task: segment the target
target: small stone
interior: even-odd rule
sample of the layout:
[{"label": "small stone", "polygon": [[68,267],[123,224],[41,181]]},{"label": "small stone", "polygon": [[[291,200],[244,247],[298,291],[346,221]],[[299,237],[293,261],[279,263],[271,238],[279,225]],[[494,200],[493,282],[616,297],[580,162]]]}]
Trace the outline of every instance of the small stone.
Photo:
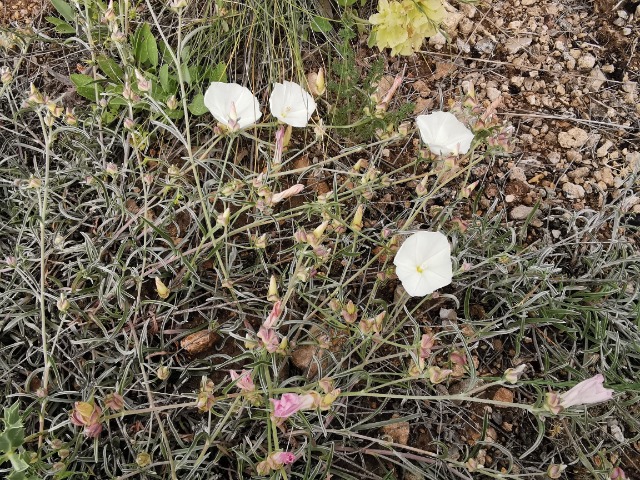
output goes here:
[{"label": "small stone", "polygon": [[584,198],[585,194],[585,189],[581,186],[568,182],[562,185],[562,189],[568,199],[579,199]]},{"label": "small stone", "polygon": [[513,203],[516,199],[515,195],[511,194],[505,196],[505,202],[508,203]]},{"label": "small stone", "polygon": [[512,220],[523,220],[527,218],[535,208],[528,206],[524,205],[520,205],[515,207],[511,210],[509,215]]},{"label": "small stone", "polygon": [[386,425],[382,427],[382,432],[387,435],[396,443],[403,445],[407,445],[410,433],[410,426],[408,422],[399,422],[392,424]]},{"label": "small stone", "polygon": [[606,77],[600,68],[596,67],[591,72],[589,76],[590,78],[587,83],[587,87],[592,91],[598,91],[606,81],[607,79]]},{"label": "small stone", "polygon": [[568,161],[574,163],[578,163],[582,161],[582,155],[578,152],[574,150],[571,150],[567,151],[566,156]]},{"label": "small stone", "polygon": [[429,44],[434,46],[436,49],[440,49],[444,47],[445,46],[447,41],[446,40],[445,36],[440,32],[439,31],[436,35],[432,36],[429,40]]},{"label": "small stone", "polygon": [[489,98],[489,100],[493,101],[499,98],[501,94],[501,93],[497,88],[493,87],[488,87],[487,90],[487,98]]},{"label": "small stone", "polygon": [[516,53],[522,49],[531,45],[532,41],[532,37],[514,37],[507,40],[505,44],[505,49],[506,47],[508,53],[512,54]]},{"label": "small stone", "polygon": [[609,140],[606,140],[605,142],[596,152],[597,157],[600,158],[607,156],[609,149],[613,146],[613,142]]},{"label": "small stone", "polygon": [[514,180],[520,181],[524,183],[527,183],[527,179],[524,171],[523,168],[519,167],[514,167],[510,170],[509,175],[509,179]]},{"label": "small stone", "polygon": [[560,145],[565,148],[580,148],[586,143],[589,138],[588,134],[585,130],[575,127],[566,132],[560,132],[558,135],[558,141]]},{"label": "small stone", "polygon": [[561,231],[556,229],[555,229],[551,231],[552,236],[556,239],[560,238],[561,234]]},{"label": "small stone", "polygon": [[550,152],[547,157],[547,159],[550,163],[555,164],[559,163],[561,158],[560,154],[559,153],[554,151],[555,152]]},{"label": "small stone", "polygon": [[[507,403],[512,403],[514,398],[513,392],[509,389],[504,387],[500,387],[493,396],[493,400],[495,401]],[[499,406],[500,408],[504,408],[503,406]]]},{"label": "small stone", "polygon": [[590,70],[594,67],[596,62],[596,58],[593,55],[589,54],[583,54],[577,61],[577,66],[579,70],[584,70],[582,71]]},{"label": "small stone", "polygon": [[524,6],[530,6],[535,4],[536,2],[537,4],[537,0],[521,0],[521,4]]}]

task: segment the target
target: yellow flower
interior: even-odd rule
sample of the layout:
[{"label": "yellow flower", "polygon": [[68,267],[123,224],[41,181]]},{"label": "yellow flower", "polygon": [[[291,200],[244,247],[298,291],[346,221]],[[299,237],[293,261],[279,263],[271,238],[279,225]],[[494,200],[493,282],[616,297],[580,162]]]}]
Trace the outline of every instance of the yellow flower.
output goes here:
[{"label": "yellow flower", "polygon": [[372,15],[369,20],[373,25],[371,43],[376,44],[380,49],[391,48],[391,55],[410,55],[420,48],[425,38],[435,35],[438,30],[438,26],[446,15],[442,0],[404,0],[400,1],[392,0],[379,0],[379,13]]}]

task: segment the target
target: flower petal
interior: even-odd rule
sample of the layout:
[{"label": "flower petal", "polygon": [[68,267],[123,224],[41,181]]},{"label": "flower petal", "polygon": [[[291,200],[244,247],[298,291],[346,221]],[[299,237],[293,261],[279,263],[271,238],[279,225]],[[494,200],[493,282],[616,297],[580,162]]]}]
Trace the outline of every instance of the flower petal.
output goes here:
[{"label": "flower petal", "polygon": [[416,123],[420,131],[421,137],[433,153],[440,155],[447,155],[456,152],[463,154],[467,153],[474,137],[473,133],[461,122],[452,114],[448,112],[437,111],[427,115],[421,115],[416,118]]},{"label": "flower petal", "polygon": [[237,127],[244,128],[253,124],[261,117],[260,105],[257,99],[248,88],[235,83],[212,82],[204,96],[204,104],[218,122],[231,127],[229,117],[231,110],[231,104],[234,104],[238,118],[238,123]]}]

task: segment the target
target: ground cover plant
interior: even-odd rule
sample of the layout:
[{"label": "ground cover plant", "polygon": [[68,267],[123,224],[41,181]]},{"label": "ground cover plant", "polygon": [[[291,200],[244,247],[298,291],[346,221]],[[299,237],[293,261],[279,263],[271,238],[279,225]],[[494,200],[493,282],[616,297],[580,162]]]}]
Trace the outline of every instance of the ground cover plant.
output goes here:
[{"label": "ground cover plant", "polygon": [[56,0],[39,8],[36,3],[2,4],[0,39],[0,384],[4,414],[0,429],[0,470],[5,478],[177,478],[426,479],[471,478],[633,478],[640,473],[639,368],[640,338],[638,225],[640,164],[636,3],[598,4],[597,24],[589,34],[589,4],[505,0],[494,4],[446,3],[434,0],[329,3],[294,0],[228,2]]}]

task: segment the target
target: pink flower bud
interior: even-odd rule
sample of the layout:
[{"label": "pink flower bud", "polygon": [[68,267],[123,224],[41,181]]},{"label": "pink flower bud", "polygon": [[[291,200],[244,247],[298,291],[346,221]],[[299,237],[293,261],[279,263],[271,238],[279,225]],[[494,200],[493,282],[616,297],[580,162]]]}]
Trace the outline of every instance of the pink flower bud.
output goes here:
[{"label": "pink flower bud", "polygon": [[236,382],[236,387],[242,391],[249,392],[253,392],[256,388],[254,383],[251,377],[251,370],[242,370],[240,374],[233,370],[231,370],[230,373],[231,380]]},{"label": "pink flower bud", "polygon": [[300,193],[304,188],[304,184],[296,184],[291,187],[279,193],[273,195],[270,201],[274,204],[278,203],[283,200],[291,197]]},{"label": "pink flower bud", "polygon": [[593,404],[609,400],[613,397],[613,390],[603,388],[604,377],[600,374],[591,378],[580,382],[568,391],[560,395],[560,405],[565,408],[577,405]]}]

